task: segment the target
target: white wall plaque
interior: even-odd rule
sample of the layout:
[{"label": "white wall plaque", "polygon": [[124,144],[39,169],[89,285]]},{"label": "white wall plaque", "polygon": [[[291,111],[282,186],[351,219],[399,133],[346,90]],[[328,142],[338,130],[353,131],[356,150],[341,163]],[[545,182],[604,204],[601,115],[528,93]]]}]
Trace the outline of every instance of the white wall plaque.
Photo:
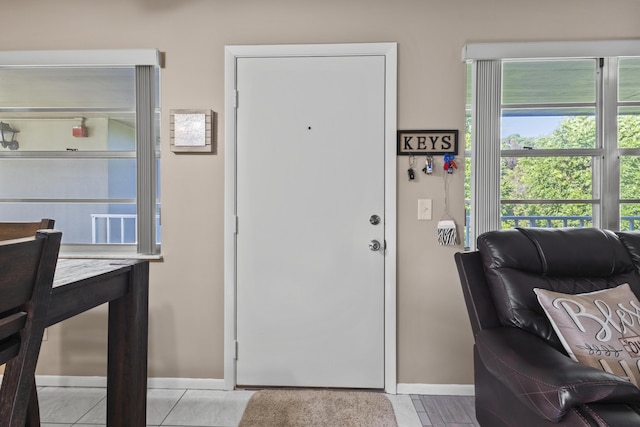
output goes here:
[{"label": "white wall plaque", "polygon": [[212,138],[214,121],[214,113],[210,110],[170,110],[170,124],[171,150],[174,152],[213,152]]}]

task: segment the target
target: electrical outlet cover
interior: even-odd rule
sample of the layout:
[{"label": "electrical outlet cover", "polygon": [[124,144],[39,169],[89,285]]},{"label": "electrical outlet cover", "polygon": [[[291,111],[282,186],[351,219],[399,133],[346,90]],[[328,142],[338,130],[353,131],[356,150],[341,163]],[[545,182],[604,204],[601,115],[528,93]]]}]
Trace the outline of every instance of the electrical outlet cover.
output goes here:
[{"label": "electrical outlet cover", "polygon": [[418,199],[418,220],[432,220],[432,199]]}]

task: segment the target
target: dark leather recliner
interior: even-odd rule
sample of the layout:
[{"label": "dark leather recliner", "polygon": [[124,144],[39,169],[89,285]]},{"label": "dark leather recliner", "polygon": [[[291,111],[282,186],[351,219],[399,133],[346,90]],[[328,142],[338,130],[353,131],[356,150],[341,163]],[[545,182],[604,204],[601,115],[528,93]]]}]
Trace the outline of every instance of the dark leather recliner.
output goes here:
[{"label": "dark leather recliner", "polygon": [[538,287],[565,293],[581,293],[614,287],[628,282],[636,296],[640,297],[640,232],[614,232],[590,228],[578,229],[515,229],[490,232],[478,237],[478,251],[454,254],[474,337],[474,356],[476,417],[482,426],[542,427],[549,426],[640,426],[640,390],[624,379],[574,361],[566,353],[532,290]]}]

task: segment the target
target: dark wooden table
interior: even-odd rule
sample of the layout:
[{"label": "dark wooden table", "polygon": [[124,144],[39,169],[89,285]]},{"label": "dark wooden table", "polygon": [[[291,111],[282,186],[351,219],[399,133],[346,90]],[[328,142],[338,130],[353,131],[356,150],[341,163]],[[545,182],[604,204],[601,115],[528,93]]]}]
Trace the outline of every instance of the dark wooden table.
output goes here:
[{"label": "dark wooden table", "polygon": [[107,427],[146,427],[147,365],[148,322],[148,261],[136,260],[66,259],[59,259],[54,280],[48,316],[48,327],[104,303],[109,303],[108,328],[107,405]]}]

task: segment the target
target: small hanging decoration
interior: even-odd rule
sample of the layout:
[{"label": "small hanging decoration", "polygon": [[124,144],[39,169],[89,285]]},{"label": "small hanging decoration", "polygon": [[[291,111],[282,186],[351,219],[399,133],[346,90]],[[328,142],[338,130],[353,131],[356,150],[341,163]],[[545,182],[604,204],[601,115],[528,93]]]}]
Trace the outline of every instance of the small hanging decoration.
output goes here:
[{"label": "small hanging decoration", "polygon": [[[439,244],[445,246],[454,246],[458,244],[457,231],[457,226],[449,212],[449,185],[451,178],[448,174],[452,173],[453,168],[457,168],[456,167],[454,162],[448,170],[447,168],[448,173],[444,175],[443,179],[444,181],[444,215],[437,225],[437,239]],[[450,162],[453,162],[453,159],[449,159]]]},{"label": "small hanging decoration", "polygon": [[453,170],[458,168],[454,160],[455,156],[451,154],[445,154],[444,157],[444,170],[449,174],[451,174],[455,171]]},{"label": "small hanging decoration", "polygon": [[422,170],[424,173],[429,175],[433,173],[433,157],[431,156],[427,156],[426,159],[425,166]]},{"label": "small hanging decoration", "polygon": [[409,166],[408,173],[408,177],[409,181],[413,181],[415,178],[415,173],[413,168],[415,165],[415,156],[411,155],[410,155],[408,160]]},{"label": "small hanging decoration", "polygon": [[455,246],[457,243],[457,236],[456,225],[453,220],[442,220],[438,222],[437,229],[437,236],[439,244],[445,246]]},{"label": "small hanging decoration", "polygon": [[84,117],[77,119],[80,120],[80,124],[72,127],[72,136],[75,137],[88,137],[88,130],[85,124],[85,119]]}]

